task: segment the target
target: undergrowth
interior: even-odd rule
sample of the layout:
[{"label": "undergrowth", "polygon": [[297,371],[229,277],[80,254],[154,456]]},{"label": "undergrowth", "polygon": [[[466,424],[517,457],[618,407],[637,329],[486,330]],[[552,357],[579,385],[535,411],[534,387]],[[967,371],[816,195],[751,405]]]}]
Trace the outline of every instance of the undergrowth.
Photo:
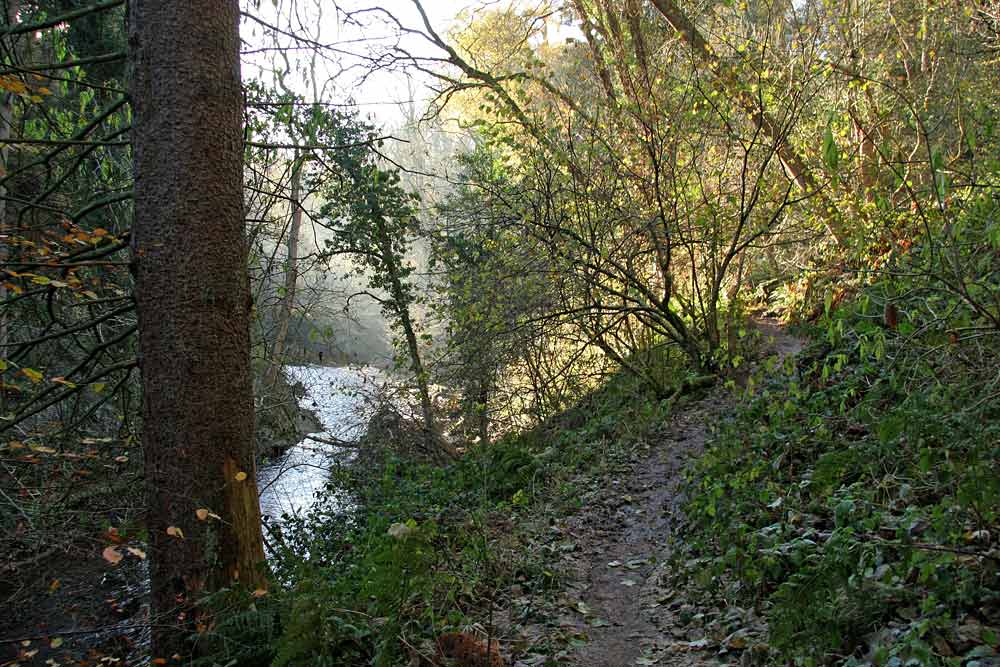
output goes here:
[{"label": "undergrowth", "polygon": [[[973,665],[997,654],[1000,617],[998,514],[1000,507],[1000,400],[996,335],[987,308],[911,269],[927,257],[915,248],[907,267],[859,291],[854,302],[832,310],[830,298],[811,348],[783,373],[772,371],[689,471],[687,547],[677,557],[695,586],[724,604],[753,605],[766,616],[773,659],[780,664]],[[974,287],[981,295],[997,294],[997,244],[966,239],[964,252],[980,257]],[[900,319],[886,324],[883,304],[890,301]]]},{"label": "undergrowth", "polygon": [[[286,520],[272,561],[274,588],[249,609],[228,611],[226,596],[218,598],[219,622],[199,639],[211,648],[205,665],[339,666],[408,664],[433,655],[433,639],[448,630],[468,630],[481,635],[493,634],[491,610],[505,605],[511,586],[526,594],[558,589],[560,576],[551,567],[559,549],[540,544],[527,524],[545,522],[545,513],[571,511],[577,494],[572,481],[581,471],[597,469],[613,458],[617,445],[664,419],[668,407],[639,382],[621,374],[569,410],[531,430],[472,451],[446,466],[421,463],[384,453],[369,453],[364,463],[346,466],[333,480],[330,494],[307,518]],[[347,515],[338,510],[347,494],[358,509]]]}]

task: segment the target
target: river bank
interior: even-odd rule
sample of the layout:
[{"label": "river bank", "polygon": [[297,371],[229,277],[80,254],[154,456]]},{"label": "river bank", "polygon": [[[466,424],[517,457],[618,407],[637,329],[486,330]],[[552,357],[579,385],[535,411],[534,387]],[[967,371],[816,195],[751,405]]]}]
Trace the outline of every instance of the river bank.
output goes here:
[{"label": "river bank", "polygon": [[[140,556],[130,552],[117,564],[111,564],[101,557],[100,539],[90,544],[75,545],[68,551],[54,553],[19,575],[20,585],[7,596],[20,613],[0,616],[0,665],[65,664],[69,661],[112,659],[125,666],[144,664],[149,639],[148,602],[149,587],[146,563]],[[352,459],[353,449],[325,444],[320,440],[353,440],[363,435],[370,409],[383,378],[377,369],[364,368],[296,366],[287,369],[290,382],[283,385],[294,403],[281,410],[286,425],[281,430],[262,429],[260,440],[263,444],[257,475],[262,517],[271,526],[307,513],[326,487],[332,470]],[[346,499],[339,508],[347,510]]]}]

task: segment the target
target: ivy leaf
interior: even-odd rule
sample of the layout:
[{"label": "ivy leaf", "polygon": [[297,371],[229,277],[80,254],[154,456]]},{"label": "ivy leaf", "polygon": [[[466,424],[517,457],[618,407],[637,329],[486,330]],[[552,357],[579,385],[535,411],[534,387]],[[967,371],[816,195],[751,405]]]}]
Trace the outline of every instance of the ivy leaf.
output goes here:
[{"label": "ivy leaf", "polygon": [[839,167],[840,153],[834,137],[832,128],[833,118],[831,115],[824,132],[822,151],[824,163],[830,171],[836,173]]}]

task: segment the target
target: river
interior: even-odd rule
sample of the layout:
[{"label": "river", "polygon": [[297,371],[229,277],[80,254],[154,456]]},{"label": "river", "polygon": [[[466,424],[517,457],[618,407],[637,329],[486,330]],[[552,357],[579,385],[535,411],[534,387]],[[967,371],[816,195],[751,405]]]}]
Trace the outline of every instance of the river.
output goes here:
[{"label": "river", "polygon": [[314,413],[325,430],[314,434],[319,440],[306,438],[277,458],[258,469],[258,483],[262,516],[269,521],[279,521],[283,515],[297,515],[305,513],[314,503],[327,482],[332,467],[350,461],[355,453],[350,449],[321,442],[327,440],[355,441],[364,434],[367,423],[374,411],[373,396],[385,380],[384,374],[377,369],[369,367],[342,367],[292,366],[286,368],[292,382],[300,382],[306,389],[299,406]]}]

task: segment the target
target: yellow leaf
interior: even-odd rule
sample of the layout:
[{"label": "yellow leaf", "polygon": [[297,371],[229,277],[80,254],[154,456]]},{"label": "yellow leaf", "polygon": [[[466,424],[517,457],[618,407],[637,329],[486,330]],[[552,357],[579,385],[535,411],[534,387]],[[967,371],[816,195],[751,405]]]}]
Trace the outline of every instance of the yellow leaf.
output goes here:
[{"label": "yellow leaf", "polygon": [[244,481],[247,479],[247,475],[245,472],[241,471],[234,476],[235,481],[240,482]]},{"label": "yellow leaf", "polygon": [[127,547],[127,551],[142,560],[145,560],[147,554],[143,550],[133,547]]},{"label": "yellow leaf", "polygon": [[107,546],[102,553],[102,557],[110,563],[113,564],[117,564],[122,560],[123,556],[115,546]]},{"label": "yellow leaf", "polygon": [[256,598],[260,598],[266,596],[267,594],[267,590],[263,589],[257,589],[253,591],[251,595]]},{"label": "yellow leaf", "polygon": [[200,508],[196,510],[196,517],[201,521],[207,520],[210,514],[209,510],[204,508]]},{"label": "yellow leaf", "polygon": [[52,649],[56,649],[63,645],[63,638],[59,637],[51,639],[50,646]]},{"label": "yellow leaf", "polygon": [[166,529],[166,533],[171,536],[176,537],[180,539],[184,539],[184,535],[182,530],[178,527],[174,526],[170,526]]},{"label": "yellow leaf", "polygon": [[16,94],[24,94],[27,90],[26,84],[14,77],[5,76],[0,78],[0,87]]},{"label": "yellow leaf", "polygon": [[105,389],[106,385],[105,383],[94,383],[90,385],[92,390],[96,393],[101,393]]},{"label": "yellow leaf", "polygon": [[59,589],[61,585],[61,581],[58,579],[54,579],[49,586],[49,593],[53,593]]},{"label": "yellow leaf", "polygon": [[43,377],[42,373],[34,369],[30,368],[22,368],[21,370],[22,374],[26,376],[30,381],[37,384],[42,381]]}]

